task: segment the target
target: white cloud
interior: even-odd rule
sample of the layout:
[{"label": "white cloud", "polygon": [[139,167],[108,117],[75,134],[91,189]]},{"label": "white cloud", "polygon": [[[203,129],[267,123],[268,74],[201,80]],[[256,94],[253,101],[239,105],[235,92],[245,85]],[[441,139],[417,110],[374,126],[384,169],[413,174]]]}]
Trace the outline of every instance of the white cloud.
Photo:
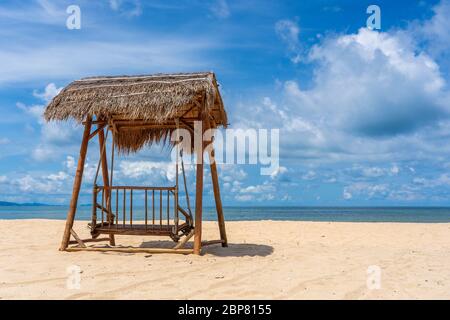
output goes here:
[{"label": "white cloud", "polygon": [[57,5],[47,0],[36,0],[38,1],[33,1],[23,6],[16,6],[12,7],[4,6],[0,7],[0,20],[5,21],[23,22],[35,24],[54,25],[63,25],[66,18],[65,7],[62,3]]},{"label": "white cloud", "polygon": [[[408,29],[379,32],[363,28],[353,34],[337,34],[325,36],[304,55],[304,61],[312,67],[312,78],[310,84],[297,80],[288,80],[281,84],[281,94],[277,99],[265,96],[260,104],[252,107],[253,120],[239,119],[246,126],[280,128],[281,156],[286,160],[313,159],[320,162],[357,161],[401,161],[407,158],[425,158],[450,152],[441,142],[449,134],[450,98],[448,83],[441,72],[439,63],[421,46],[414,40],[415,34]],[[294,43],[299,31],[295,29],[289,30],[290,23],[285,22],[278,27],[287,30],[283,37]],[[389,174],[399,174],[394,166]]]},{"label": "white cloud", "polygon": [[423,36],[427,44],[427,49],[432,55],[439,56],[443,54],[448,55],[450,47],[450,35],[448,31],[450,28],[450,22],[449,18],[450,14],[450,1],[445,0],[442,1],[433,8],[434,14],[432,18],[424,23],[419,24],[416,28],[413,28],[413,32]]},{"label": "white cloud", "polygon": [[397,165],[393,165],[390,170],[391,174],[395,175],[399,174],[400,170],[400,169]]},{"label": "white cloud", "polygon": [[431,188],[443,186],[450,186],[450,174],[446,173],[444,173],[437,177],[438,178],[431,179],[419,177],[414,178],[413,181],[414,184],[419,185],[423,187]]},{"label": "white cloud", "polygon": [[235,196],[235,199],[238,201],[245,202],[252,201],[254,200],[254,196],[252,195],[247,194],[243,195],[239,194]]},{"label": "white cloud", "polygon": [[288,171],[288,169],[287,168],[283,166],[280,166],[270,174],[271,179],[276,180],[277,180],[281,178],[285,177]]},{"label": "white cloud", "polygon": [[210,7],[210,10],[213,15],[217,17],[222,19],[227,18],[230,16],[230,12],[228,4],[226,0],[213,0],[213,2]]},{"label": "white cloud", "polygon": [[39,179],[35,178],[30,175],[26,175],[26,176],[19,178],[12,183],[17,185],[20,191],[34,193],[56,193],[58,190],[58,186],[55,182],[51,180]]},{"label": "white cloud", "polygon": [[27,106],[24,104],[20,102],[19,102],[16,104],[17,108],[18,108],[23,111],[27,114],[33,117],[41,124],[43,124],[43,118],[44,106],[42,105],[35,105]]},{"label": "white cloud", "polygon": [[54,152],[53,148],[49,148],[51,147],[47,145],[39,145],[32,150],[32,155],[33,159],[39,161],[43,162],[54,158]]},{"label": "white cloud", "polygon": [[374,184],[362,182],[358,182],[345,187],[343,193],[344,199],[348,200],[349,199],[357,196],[361,197],[365,199],[385,199],[391,193],[387,184]]},{"label": "white cloud", "polygon": [[[147,178],[166,179],[169,181],[175,181],[176,173],[176,168],[174,163],[170,162],[163,162],[141,161],[133,161],[125,160],[121,161],[119,166],[121,175],[128,178],[138,179]],[[185,169],[188,171],[190,168],[188,165]]]},{"label": "white cloud", "polygon": [[119,0],[109,0],[109,3],[112,10],[116,11],[118,10],[120,6],[120,2],[122,1]]},{"label": "white cloud", "polygon": [[0,145],[3,145],[11,143],[9,142],[11,141],[7,138],[0,138]]},{"label": "white cloud", "polygon": [[[169,36],[153,35],[146,35],[134,40],[128,34],[127,38],[112,40],[108,41],[103,38],[96,41],[75,41],[68,43],[52,43],[48,41],[44,43],[32,43],[25,46],[16,44],[0,48],[0,84],[8,83],[27,82],[41,79],[44,73],[47,79],[59,79],[63,80],[78,78],[94,74],[110,74],[125,73],[130,74],[147,70],[148,73],[178,70],[190,70],[211,67],[211,62],[206,59],[204,54],[205,50],[218,44],[207,39],[195,38],[188,39],[184,37],[174,38]],[[172,50],[175,47],[182,47],[183,51]],[[34,50],[29,50],[31,45]]]},{"label": "white cloud", "polygon": [[56,174],[51,174],[47,176],[47,180],[48,179],[52,181],[62,181],[66,180],[71,177],[66,173],[62,171],[60,171]]},{"label": "white cloud", "polygon": [[[79,144],[79,140],[81,136],[80,130],[81,126],[72,120],[64,122],[46,122],[43,116],[45,105],[34,105],[28,106],[20,102],[16,103],[17,108],[33,119],[40,127],[40,136],[36,146],[29,146],[32,151],[32,158],[38,161],[45,161],[58,158],[63,153],[65,153]],[[38,98],[48,103],[55,96],[59,93],[62,88],[57,88],[54,83],[50,83],[45,88],[43,92],[39,92],[38,90],[34,90],[33,95]],[[64,149],[60,147],[64,145]]]},{"label": "white cloud", "polygon": [[129,17],[135,17],[139,16],[143,13],[141,1],[137,0],[109,0],[109,4],[111,9],[114,11],[120,12],[122,14]]},{"label": "white cloud", "polygon": [[34,96],[41,99],[42,100],[47,103],[49,103],[56,95],[60,93],[60,91],[64,88],[57,88],[55,84],[53,83],[51,83],[47,85],[44,91],[45,92],[39,92],[35,90],[33,93]]},{"label": "white cloud", "polygon": [[294,56],[290,58],[293,63],[298,63],[301,61],[300,48],[299,36],[300,32],[300,28],[297,22],[287,19],[278,21],[275,25],[275,30],[277,34],[281,39],[287,46],[289,50]]},{"label": "white cloud", "polygon": [[295,81],[286,82],[285,91],[288,98],[296,106],[301,106],[302,113],[317,121],[321,119],[336,129],[363,136],[390,136],[403,133],[407,133],[436,121],[448,113],[449,107],[445,100],[447,93],[444,89],[445,81],[440,74],[438,65],[429,56],[422,52],[417,55],[416,50],[410,43],[394,33],[382,33],[362,28],[355,34],[332,37],[313,47],[308,58],[310,62],[315,63],[313,86],[309,89],[301,89]]},{"label": "white cloud", "polygon": [[312,180],[316,178],[316,172],[312,171],[314,170],[309,170],[308,172],[302,175],[302,179],[305,180]]},{"label": "white cloud", "polygon": [[230,165],[222,164],[218,166],[220,170],[220,177],[222,181],[226,182],[241,181],[246,179],[247,177],[247,173],[241,168],[240,168],[236,165]]},{"label": "white cloud", "polygon": [[343,193],[343,198],[346,200],[350,200],[352,198],[352,194],[347,190],[344,190]]},{"label": "white cloud", "polygon": [[374,178],[388,176],[394,176],[398,174],[399,174],[400,170],[401,169],[395,164],[390,167],[371,166],[366,166],[356,165],[351,168],[351,171],[361,174],[364,177],[370,178]]},{"label": "white cloud", "polygon": [[67,156],[65,161],[64,162],[64,167],[70,172],[74,171],[75,167],[75,160],[73,156]]},{"label": "white cloud", "polygon": [[252,185],[241,189],[240,192],[246,194],[246,193],[255,194],[259,194],[268,192],[272,192],[276,191],[276,189],[273,185],[266,182],[265,183],[258,185]]}]

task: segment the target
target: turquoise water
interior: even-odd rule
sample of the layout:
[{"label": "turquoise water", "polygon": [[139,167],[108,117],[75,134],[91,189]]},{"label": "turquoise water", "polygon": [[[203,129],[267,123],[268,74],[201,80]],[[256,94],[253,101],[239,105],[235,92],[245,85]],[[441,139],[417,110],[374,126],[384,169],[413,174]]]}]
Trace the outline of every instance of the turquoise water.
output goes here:
[{"label": "turquoise water", "polygon": [[[243,220],[281,220],[304,221],[333,221],[374,222],[450,222],[450,208],[425,207],[332,207],[224,207],[225,219],[230,221]],[[65,219],[66,213],[69,207],[61,206],[0,206],[0,219]],[[84,220],[90,220],[91,208],[88,206],[79,206],[77,214],[77,219]],[[214,208],[206,207],[204,210],[204,216],[205,220],[216,220]],[[136,208],[134,214],[136,220],[143,217],[143,209]]]}]

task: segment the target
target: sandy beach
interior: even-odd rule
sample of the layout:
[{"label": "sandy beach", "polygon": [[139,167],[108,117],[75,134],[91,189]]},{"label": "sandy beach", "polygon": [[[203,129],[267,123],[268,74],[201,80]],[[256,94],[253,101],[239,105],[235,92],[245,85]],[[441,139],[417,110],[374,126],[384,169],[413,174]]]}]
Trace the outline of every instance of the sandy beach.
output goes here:
[{"label": "sandy beach", "polygon": [[[289,222],[257,221],[227,222],[227,227],[230,247],[211,246],[203,248],[204,255],[136,254],[87,252],[70,253],[57,251],[65,222],[58,220],[0,220],[0,241],[3,247],[0,253],[0,299],[242,299],[450,299],[450,224],[370,223]],[[158,238],[151,238],[122,236],[117,238],[117,244],[145,246]],[[80,288],[68,288],[67,283],[71,266],[79,266],[81,270]],[[204,222],[204,240],[217,239],[217,225],[212,222]],[[375,267],[381,271],[379,289],[368,287],[367,282]],[[80,235],[87,237],[86,222],[78,222],[75,226]]]}]

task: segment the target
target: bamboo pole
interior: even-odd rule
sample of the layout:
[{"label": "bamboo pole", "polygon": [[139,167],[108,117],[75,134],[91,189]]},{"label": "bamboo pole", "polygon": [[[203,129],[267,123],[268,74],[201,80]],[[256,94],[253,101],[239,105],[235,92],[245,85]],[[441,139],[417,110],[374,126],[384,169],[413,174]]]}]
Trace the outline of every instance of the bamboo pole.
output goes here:
[{"label": "bamboo pole", "polygon": [[92,119],[89,116],[85,125],[80,151],[75,178],[74,180],[72,196],[68,213],[66,221],[65,229],[61,243],[60,250],[63,251],[67,249],[70,240],[71,230],[73,226],[76,212],[78,199],[81,186],[86,156],[88,145]]},{"label": "bamboo pole", "polygon": [[78,247],[68,247],[65,251],[90,251],[109,252],[132,253],[167,253],[186,254],[190,254],[194,251],[191,249],[185,249],[179,248],[181,249],[163,248],[121,248],[113,247],[115,248],[95,247],[88,247],[84,248]]},{"label": "bamboo pole", "polygon": [[227,237],[226,233],[225,222],[220,192],[219,182],[217,168],[215,161],[213,163],[214,155],[214,149],[209,154],[211,175],[213,187],[215,201],[218,220],[220,235],[222,242],[222,247],[228,247]]},{"label": "bamboo pole", "polygon": [[76,232],[72,229],[70,231],[72,236],[73,236],[80,247],[85,248],[86,248],[86,246],[83,242],[79,237]]},{"label": "bamboo pole", "polygon": [[194,237],[194,230],[191,230],[189,234],[184,237],[186,238],[182,238],[184,239],[178,243],[174,248],[175,249],[180,249],[184,247],[185,245],[189,240],[193,235]]},{"label": "bamboo pole", "polygon": [[[112,214],[111,205],[111,193],[109,180],[108,165],[106,153],[105,137],[103,127],[98,133],[99,141],[99,145],[101,161],[102,174],[104,187],[103,192],[107,194],[105,194],[106,206],[108,210],[108,222],[110,225],[114,223],[114,219]],[[110,245],[115,247],[115,240],[114,235],[110,235]],[[100,129],[100,127],[96,130]]]},{"label": "bamboo pole", "polygon": [[[228,247],[227,239],[223,209],[220,193],[220,189],[218,175],[217,166],[215,160],[215,152],[213,146],[211,145],[211,147],[207,148],[210,162],[210,167],[212,182],[217,214],[219,227],[220,237],[222,241],[222,247]],[[206,126],[205,131],[211,128],[209,121],[206,121]],[[211,144],[214,143],[211,140]]]},{"label": "bamboo pole", "polygon": [[[203,130],[199,130],[201,131],[195,135],[194,138],[201,139],[201,142],[197,145],[200,150],[197,150],[196,180],[196,195],[195,208],[194,245],[194,254],[200,255],[201,249],[202,223],[202,208],[203,186],[203,168],[204,170],[203,161],[203,147],[204,149],[203,140]],[[202,127],[204,122],[202,121]]]}]

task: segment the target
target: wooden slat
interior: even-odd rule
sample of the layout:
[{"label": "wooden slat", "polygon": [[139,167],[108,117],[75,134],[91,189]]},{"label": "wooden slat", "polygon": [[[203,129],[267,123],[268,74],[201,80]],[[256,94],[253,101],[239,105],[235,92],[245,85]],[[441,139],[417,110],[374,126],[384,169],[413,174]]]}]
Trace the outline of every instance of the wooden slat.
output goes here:
[{"label": "wooden slat", "polygon": [[190,230],[192,231],[178,243],[174,248],[175,249],[179,249],[184,247],[185,245],[194,234],[194,230]]},{"label": "wooden slat", "polygon": [[145,225],[147,229],[148,221],[148,194],[147,196],[148,190],[145,190]]},{"label": "wooden slat", "polygon": [[73,229],[70,230],[71,235],[75,238],[76,242],[81,246],[79,247],[86,248],[86,246]]},{"label": "wooden slat", "polygon": [[71,252],[80,251],[114,252],[129,253],[168,253],[185,254],[189,254],[193,253],[193,249],[176,249],[166,248],[168,249],[162,248],[112,248],[114,247],[108,248],[103,248],[89,247],[85,248],[75,247],[69,247],[64,250]]},{"label": "wooden slat", "polygon": [[[102,242],[104,241],[108,241],[111,239],[109,238],[96,238],[94,239],[82,239],[83,243]],[[76,241],[69,241],[69,244],[78,244],[78,242]]]},{"label": "wooden slat", "polygon": [[172,225],[149,225],[145,226],[145,224],[140,225],[134,224],[133,227],[128,225],[122,226],[124,225],[119,225],[114,228],[109,228],[105,226],[104,227],[98,226],[96,229],[96,233],[101,234],[117,234],[128,235],[159,236],[170,236],[172,231]]},{"label": "wooden slat", "polygon": [[[120,189],[124,189],[143,190],[151,190],[160,191],[158,190],[164,191],[168,190],[172,191],[177,189],[176,188],[175,186],[171,187],[154,187],[136,186],[110,186],[109,189],[113,190]],[[98,186],[99,191],[105,188],[102,186]]]},{"label": "wooden slat", "polygon": [[160,220],[160,226],[162,230],[162,190],[160,190],[160,217],[159,222]]},{"label": "wooden slat", "polygon": [[[103,132],[104,127],[108,124],[104,123],[101,123],[103,124],[99,124],[98,128],[93,132],[89,135],[89,140],[91,140],[96,135],[101,132]],[[101,148],[100,149],[101,151]]]},{"label": "wooden slat", "polygon": [[222,244],[225,242],[222,240],[211,240],[209,241],[204,241],[202,242],[202,246],[205,246],[217,244]]},{"label": "wooden slat", "polygon": [[126,190],[124,187],[123,192],[124,192],[123,195],[123,226],[125,226],[126,220]]},{"label": "wooden slat", "polygon": [[131,189],[130,192],[130,226],[134,225],[133,224],[133,189]]}]

